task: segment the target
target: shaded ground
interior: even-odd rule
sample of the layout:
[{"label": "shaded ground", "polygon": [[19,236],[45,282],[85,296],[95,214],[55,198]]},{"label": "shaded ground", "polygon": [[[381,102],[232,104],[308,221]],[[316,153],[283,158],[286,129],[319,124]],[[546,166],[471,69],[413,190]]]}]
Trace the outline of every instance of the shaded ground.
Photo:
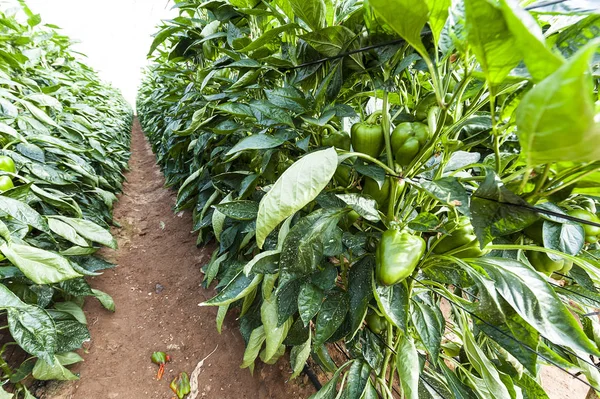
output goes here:
[{"label": "shaded ground", "polygon": [[[218,334],[215,327],[216,308],[198,307],[199,303],[215,294],[200,287],[202,276],[200,269],[210,258],[210,249],[195,247],[196,234],[191,233],[191,216],[188,211],[175,215],[172,210],[175,200],[175,192],[163,188],[164,178],[155,163],[155,158],[136,121],[133,131],[132,156],[123,194],[115,207],[115,220],[123,226],[112,230],[119,243],[118,251],[106,250],[102,255],[116,263],[118,267],[90,280],[92,286],[113,295],[117,310],[114,314],[105,311],[94,299],[85,304],[92,339],[83,354],[85,361],[73,369],[81,375],[81,380],[47,387],[41,397],[49,399],[168,399],[174,396],[168,386],[170,381],[181,371],[191,374],[199,361],[218,348],[205,362],[199,377],[200,398],[307,398],[315,389],[304,383],[286,383],[290,373],[285,361],[273,366],[258,365],[253,378],[247,369],[239,369],[244,350],[244,342],[236,328],[236,321],[229,317],[224,324],[222,335]],[[175,359],[167,365],[165,376],[160,382],[154,379],[158,368],[149,361],[153,351],[166,351]]]}]

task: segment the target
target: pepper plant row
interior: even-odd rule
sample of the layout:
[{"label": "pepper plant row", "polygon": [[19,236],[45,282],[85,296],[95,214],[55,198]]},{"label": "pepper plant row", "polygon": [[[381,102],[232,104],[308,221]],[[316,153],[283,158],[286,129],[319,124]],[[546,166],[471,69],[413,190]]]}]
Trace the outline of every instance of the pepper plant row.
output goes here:
[{"label": "pepper plant row", "polygon": [[[0,304],[2,329],[9,328],[11,340],[4,339],[0,351],[1,388],[0,398],[33,397],[25,386],[30,377],[40,380],[71,380],[79,378],[64,367],[82,360],[75,351],[90,338],[82,307],[85,297],[94,296],[109,310],[114,311],[114,304],[110,295],[90,287],[84,278],[115,265],[93,255],[101,245],[115,248],[116,244],[108,229],[112,219],[112,206],[123,180],[122,171],[127,165],[132,111],[118,91],[100,81],[96,73],[80,61],[70,49],[70,39],[62,35],[51,25],[42,25],[40,17],[23,5],[18,10],[0,10]],[[21,347],[28,356],[8,357],[14,344]],[[26,358],[21,364],[13,364],[19,358]]]},{"label": "pepper plant row", "polygon": [[600,130],[597,114],[598,10],[550,4],[527,11],[515,1],[293,0],[176,0],[181,15],[163,24],[149,52],[153,60],[140,90],[137,104],[142,124],[170,186],[178,188],[177,210],[191,209],[199,243],[219,242],[210,262],[203,267],[205,286],[216,283],[218,294],[203,305],[218,306],[217,329],[230,310],[239,314],[240,331],[247,345],[241,366],[253,370],[256,361],[274,363],[290,348],[291,378],[298,375],[309,358],[332,375],[314,398],[408,398],[547,398],[539,378],[540,365],[551,364],[573,373],[580,371],[594,389],[600,388],[600,375],[592,360],[600,356],[597,317],[591,315],[600,303],[597,201],[600,191]]}]

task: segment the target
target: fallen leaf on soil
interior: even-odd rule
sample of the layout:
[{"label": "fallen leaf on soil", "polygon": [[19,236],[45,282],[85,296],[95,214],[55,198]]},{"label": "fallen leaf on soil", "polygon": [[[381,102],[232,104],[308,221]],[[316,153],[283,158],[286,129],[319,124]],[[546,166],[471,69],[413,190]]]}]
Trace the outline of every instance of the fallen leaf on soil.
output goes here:
[{"label": "fallen leaf on soil", "polygon": [[190,379],[190,384],[191,390],[190,395],[188,399],[196,399],[199,393],[198,384],[198,378],[202,368],[205,360],[209,357],[218,349],[218,344],[214,350],[199,362],[192,373]]}]

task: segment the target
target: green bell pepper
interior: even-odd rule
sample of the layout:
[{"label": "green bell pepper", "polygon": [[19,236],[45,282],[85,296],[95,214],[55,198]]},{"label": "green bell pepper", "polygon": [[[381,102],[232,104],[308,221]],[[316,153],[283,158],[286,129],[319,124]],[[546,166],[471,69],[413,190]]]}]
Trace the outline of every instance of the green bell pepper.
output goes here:
[{"label": "green bell pepper", "polygon": [[402,166],[406,166],[409,165],[427,142],[429,138],[429,128],[424,124],[417,122],[403,122],[396,127],[392,133],[391,138],[392,151],[396,162]]},{"label": "green bell pepper", "polygon": [[374,113],[364,122],[360,122],[353,125],[351,129],[351,142],[353,150],[370,156],[376,158],[380,156],[385,146],[385,139],[383,129],[381,125],[375,124],[375,120],[379,113]]},{"label": "green bell pepper", "polygon": [[374,312],[369,312],[365,319],[367,326],[372,332],[376,334],[380,334],[386,330],[387,324],[387,320],[383,317],[379,315]]},{"label": "green bell pepper", "polygon": [[344,132],[340,132],[330,129],[328,134],[322,137],[321,144],[325,147],[333,147],[349,151],[351,146],[351,138],[348,134]]},{"label": "green bell pepper", "polygon": [[[587,210],[581,209],[573,209],[575,210],[568,211],[567,214],[574,217],[588,221],[600,224],[600,219],[596,215],[591,212]],[[585,241],[588,243],[595,243],[600,235],[600,227],[586,224],[581,224],[584,230],[585,236]]]},{"label": "green bell pepper", "polygon": [[531,264],[537,271],[545,274],[550,275],[554,272],[556,272],[566,268],[567,272],[572,266],[572,262],[567,260],[563,259],[556,261],[552,260],[546,253],[537,251],[527,251],[526,256]]},{"label": "green bell pepper", "polygon": [[393,285],[402,281],[412,274],[424,253],[426,248],[426,243],[421,237],[413,235],[405,231],[400,231],[393,229],[389,229],[383,233],[376,250],[376,277],[379,282],[384,285]]},{"label": "green bell pepper", "polygon": [[480,257],[489,251],[480,250],[480,245],[473,228],[468,217],[462,216],[457,220],[452,220],[447,222],[444,227],[448,231],[452,230],[451,235],[445,235],[438,239],[437,243],[433,248],[433,253],[438,254],[445,254],[461,247],[465,248],[453,254],[452,255],[458,258],[473,258]]}]

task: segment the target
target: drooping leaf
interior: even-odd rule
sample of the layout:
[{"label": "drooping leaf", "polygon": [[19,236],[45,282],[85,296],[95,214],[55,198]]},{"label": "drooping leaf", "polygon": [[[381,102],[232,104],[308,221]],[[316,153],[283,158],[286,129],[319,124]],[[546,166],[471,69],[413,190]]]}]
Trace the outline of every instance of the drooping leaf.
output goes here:
[{"label": "drooping leaf", "polygon": [[56,283],[74,278],[81,277],[81,274],[77,273],[67,259],[55,253],[27,245],[23,245],[12,242],[0,245],[0,250],[12,264],[21,270],[23,274],[37,284],[47,284]]},{"label": "drooping leaf", "polygon": [[553,343],[565,346],[592,354],[600,353],[594,344],[587,338],[575,319],[545,280],[531,267],[515,260],[500,258],[480,258],[469,261],[472,263],[483,268],[494,282],[497,291],[513,308],[521,317]]},{"label": "drooping leaf", "polygon": [[[428,21],[429,13],[428,7],[426,2],[422,0],[415,1],[407,0],[370,0],[369,3],[384,21],[423,56],[427,56],[427,52],[421,40],[421,33],[425,25]],[[397,17],[402,14],[402,18]]]},{"label": "drooping leaf", "polygon": [[267,236],[278,224],[313,200],[323,189],[331,179],[337,167],[337,155],[333,147],[325,150],[317,151],[307,155],[295,163],[284,172],[260,202],[256,225],[256,236],[257,244],[261,249]]},{"label": "drooping leaf", "polygon": [[528,92],[521,101],[516,112],[516,120],[518,128],[518,134],[523,156],[529,166],[533,166],[550,162],[567,161],[576,162],[600,160],[600,147],[587,144],[600,141],[600,125],[594,119],[595,112],[592,94],[592,79],[589,72],[589,62],[596,50],[600,41],[594,40],[584,47],[570,60]]},{"label": "drooping leaf", "polygon": [[515,39],[508,27],[501,10],[496,4],[487,0],[465,0],[465,8],[467,35],[469,44],[481,66],[492,91],[495,91],[521,59],[521,54],[514,50],[516,46]]}]

